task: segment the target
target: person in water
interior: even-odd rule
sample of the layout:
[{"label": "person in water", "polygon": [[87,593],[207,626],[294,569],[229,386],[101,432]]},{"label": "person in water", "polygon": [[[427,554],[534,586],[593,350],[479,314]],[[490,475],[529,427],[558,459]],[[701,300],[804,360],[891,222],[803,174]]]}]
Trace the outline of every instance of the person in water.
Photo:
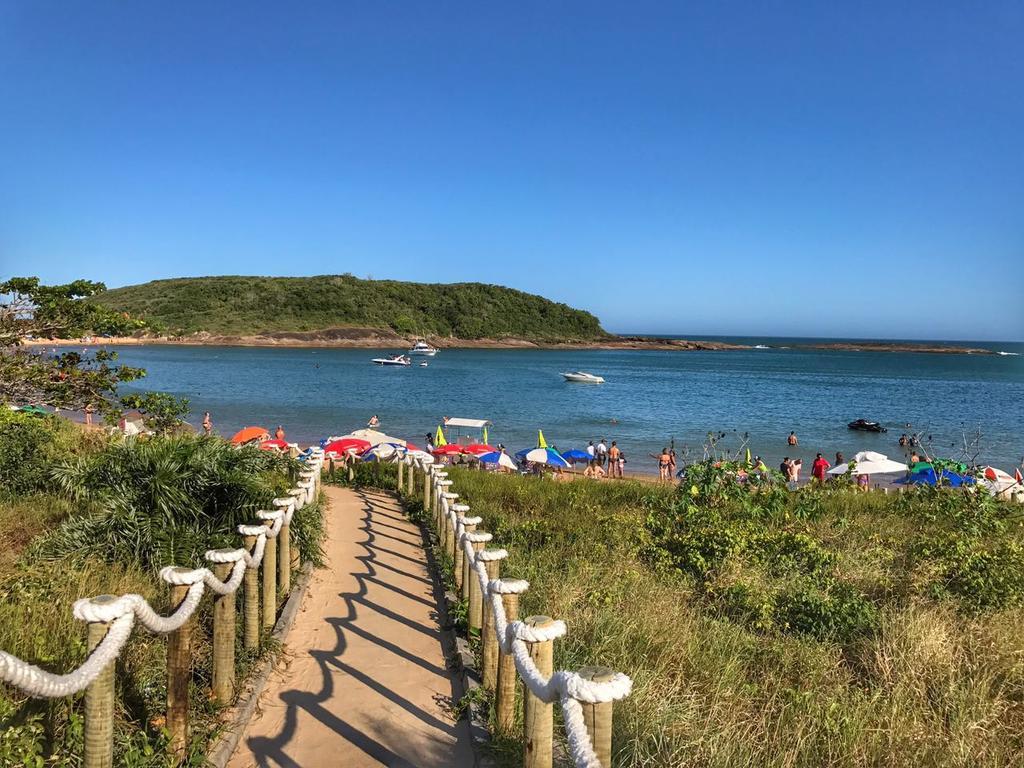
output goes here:
[{"label": "person in water", "polygon": [[278,425],[278,426],[275,432],[275,439],[280,440],[285,440],[285,431],[282,425]]},{"label": "person in water", "polygon": [[379,426],[380,422],[378,417],[375,413],[367,423],[367,427],[371,428],[375,428]]},{"label": "person in water", "polygon": [[203,418],[202,422],[202,426],[203,430],[206,435],[210,435],[212,432],[212,423],[211,416],[210,412],[205,412]]},{"label": "person in water", "polygon": [[788,446],[798,446],[798,438],[795,433],[795,431],[791,431],[787,439]]},{"label": "person in water", "polygon": [[835,465],[837,466],[844,463],[844,458],[842,452],[837,452],[835,456]]}]

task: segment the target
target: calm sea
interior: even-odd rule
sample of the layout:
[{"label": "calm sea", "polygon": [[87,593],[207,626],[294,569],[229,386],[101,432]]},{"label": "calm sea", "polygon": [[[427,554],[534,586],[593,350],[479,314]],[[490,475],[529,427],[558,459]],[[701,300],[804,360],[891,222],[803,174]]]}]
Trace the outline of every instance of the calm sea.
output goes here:
[{"label": "calm sea", "polygon": [[[727,339],[762,345],[767,349],[716,352],[500,350],[443,350],[424,367],[381,367],[370,364],[370,358],[401,350],[303,349],[150,346],[119,348],[121,362],[149,369],[143,388],[168,392],[191,399],[193,424],[209,409],[217,431],[228,436],[244,425],[284,426],[289,439],[306,443],[362,426],[377,413],[386,432],[418,442],[446,416],[491,419],[490,439],[515,449],[534,446],[538,427],[560,450],[585,446],[588,440],[617,440],[634,471],[654,468],[649,456],[674,440],[677,450],[700,458],[708,431],[727,433],[724,443],[737,448],[746,433],[751,450],[775,466],[784,455],[847,454],[866,449],[900,457],[897,440],[908,424],[930,436],[938,453],[958,457],[964,433],[982,432],[982,459],[1008,470],[1022,462],[1024,451],[1024,344],[967,343],[1019,354],[983,356],[821,351],[792,348],[806,339]],[[567,384],[559,373],[579,369],[605,376],[606,385]],[[889,427],[887,435],[850,432],[845,425],[856,417],[879,421]],[[791,429],[800,437],[800,447],[792,451],[785,442]]]}]

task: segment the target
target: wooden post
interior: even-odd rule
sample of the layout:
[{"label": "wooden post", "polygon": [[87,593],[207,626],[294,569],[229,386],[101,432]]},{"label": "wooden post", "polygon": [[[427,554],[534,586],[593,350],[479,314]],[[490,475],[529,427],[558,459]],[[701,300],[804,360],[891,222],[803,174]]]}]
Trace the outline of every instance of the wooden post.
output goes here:
[{"label": "wooden post", "polygon": [[[611,767],[612,729],[613,702],[592,704],[585,702],[581,702],[585,722],[592,745],[601,765],[606,768]],[[580,669],[578,673],[581,678],[595,682],[606,682],[614,678],[615,674],[613,670],[603,667],[589,666]]]},{"label": "wooden post", "polygon": [[407,474],[407,493],[410,498],[413,496],[415,488],[414,489],[415,479],[415,472],[411,467],[410,470]]},{"label": "wooden post", "polygon": [[483,623],[483,606],[482,593],[474,564],[476,554],[483,550],[486,542],[473,542],[474,559],[472,563],[467,560],[468,593],[469,611],[468,617],[470,630],[481,630]]},{"label": "wooden post", "polygon": [[[114,699],[114,675],[115,661],[111,662],[86,689],[84,721],[84,749],[83,768],[110,768],[113,764],[113,721]],[[87,632],[87,645],[90,652],[100,644],[109,630],[110,622],[89,622]],[[91,602],[100,605],[106,605],[118,599],[112,595],[103,595],[93,598]]]},{"label": "wooden post", "polygon": [[[244,604],[243,608],[244,618],[244,648],[248,650],[259,649],[260,641],[259,608],[259,575],[255,568],[247,568],[244,575]],[[242,539],[245,547],[251,554],[256,547],[257,536],[247,536]]]},{"label": "wooden post", "polygon": [[403,488],[404,480],[404,461],[400,460],[397,463],[397,477],[396,488],[399,493],[401,493]]},{"label": "wooden post", "polygon": [[290,575],[292,562],[290,532],[290,524],[283,522],[279,535],[280,544],[279,571],[279,591],[282,596],[287,596],[290,590]]},{"label": "wooden post", "polygon": [[430,465],[425,465],[424,471],[423,494],[423,505],[425,513],[429,513],[431,509],[432,479]]},{"label": "wooden post", "polygon": [[346,452],[345,457],[345,462],[347,469],[347,478],[349,483],[353,482],[355,477],[354,470],[354,462],[350,453]]},{"label": "wooden post", "polygon": [[[184,757],[189,741],[189,687],[191,675],[191,643],[194,620],[191,618],[178,629],[168,635],[166,667],[167,685],[166,725],[169,737],[168,749],[176,766]],[[189,585],[170,585],[170,605],[172,613],[179,607],[189,591]],[[175,572],[189,572],[184,568],[175,568]]]},{"label": "wooden post", "polygon": [[[514,725],[515,703],[516,671],[513,657],[503,652],[499,649],[498,672],[498,680],[495,706],[497,727],[502,733],[510,734]],[[501,594],[507,623],[518,619],[519,594]]]},{"label": "wooden post", "polygon": [[[552,768],[553,704],[546,703],[535,697],[524,681],[524,768]],[[530,656],[541,675],[549,678],[553,672],[553,640],[534,643],[526,643]],[[532,628],[547,628],[555,622],[548,616],[530,616],[525,619],[525,624]]]},{"label": "wooden post", "polygon": [[[234,661],[235,641],[235,593],[223,595],[214,594],[213,657],[213,691],[215,700],[225,705],[230,703],[234,692],[235,665]],[[227,581],[233,568],[233,563],[213,563],[213,572],[220,581]]]},{"label": "wooden post", "polygon": [[[495,623],[495,618],[491,609],[491,600],[488,595],[484,593],[483,597],[482,638],[482,679],[485,689],[494,692],[497,686],[499,649]],[[489,581],[500,578],[500,560],[488,560],[485,564]]]},{"label": "wooden post", "polygon": [[[276,538],[268,535],[266,541],[262,565],[263,585],[263,626],[268,629],[273,627],[276,621],[276,615],[277,609],[276,605],[277,563],[277,545]],[[269,531],[273,526],[273,521],[267,520],[265,525]]]},{"label": "wooden post", "polygon": [[[463,542],[458,541],[457,536],[455,539],[455,560],[454,575],[458,593],[464,600],[466,597],[464,590],[465,564],[466,560],[464,552]],[[477,525],[473,524],[463,523],[463,530],[467,533],[475,531]]]}]

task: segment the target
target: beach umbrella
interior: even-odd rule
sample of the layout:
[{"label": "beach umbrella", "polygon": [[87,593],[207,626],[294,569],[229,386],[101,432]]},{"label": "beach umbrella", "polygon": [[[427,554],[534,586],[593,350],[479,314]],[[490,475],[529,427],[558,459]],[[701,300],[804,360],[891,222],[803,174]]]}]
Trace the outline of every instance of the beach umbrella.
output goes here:
[{"label": "beach umbrella", "polygon": [[443,456],[461,454],[466,452],[463,446],[455,444],[448,444],[446,443],[435,448],[433,452],[433,456]]},{"label": "beach umbrella", "polygon": [[331,438],[334,439],[343,439],[345,438],[361,440],[367,442],[371,446],[383,443],[387,443],[404,446],[406,441],[396,437],[391,436],[377,430],[363,427],[339,438]]},{"label": "beach umbrella", "polygon": [[485,444],[489,443],[488,434],[488,429],[486,423],[483,427],[481,442]]},{"label": "beach umbrella", "polygon": [[407,451],[413,451],[422,452],[422,449],[416,446],[412,442],[406,441],[404,446]]},{"label": "beach umbrella", "polygon": [[264,440],[259,444],[259,448],[266,450],[276,449],[279,450],[288,450],[289,446],[285,440],[277,439],[267,439],[269,440]]},{"label": "beach umbrella", "polygon": [[359,454],[363,461],[384,460],[397,460],[405,451],[404,446],[388,443],[382,443],[370,447]]},{"label": "beach umbrella", "polygon": [[[922,484],[934,486],[938,484],[938,477],[934,469],[930,468],[919,472],[910,473],[907,477],[894,481],[899,484]],[[957,474],[948,470],[941,470],[942,484],[952,487],[959,487],[962,485],[972,485],[976,483],[973,477]]]},{"label": "beach umbrella", "polygon": [[545,464],[556,467],[569,468],[570,464],[563,456],[553,449],[546,447],[540,447],[521,451],[516,454],[517,458],[524,459],[529,462]]},{"label": "beach umbrella", "polygon": [[864,451],[856,454],[851,462],[839,464],[827,472],[831,475],[841,475],[849,471],[851,463],[853,466],[853,472],[858,475],[905,473],[909,470],[906,464],[892,460],[880,453],[869,451]]},{"label": "beach umbrella", "polygon": [[434,441],[435,447],[439,448],[447,445],[447,442],[445,438],[444,434],[440,425],[438,425]]},{"label": "beach umbrella", "polygon": [[360,453],[372,447],[369,441],[362,439],[350,437],[343,437],[329,442],[323,449],[325,453],[343,454],[350,451],[356,453]]},{"label": "beach umbrella", "polygon": [[476,455],[491,453],[497,451],[496,447],[485,444],[471,444],[463,447],[465,452]]},{"label": "beach umbrella", "polygon": [[412,450],[407,454],[408,458],[425,463],[434,463],[434,457],[428,452],[417,449],[418,450]]},{"label": "beach umbrella", "polygon": [[577,449],[572,449],[562,452],[561,456],[568,461],[575,463],[578,462],[587,462],[592,458],[586,451]]},{"label": "beach umbrella", "polygon": [[546,449],[548,446],[543,435],[542,430],[538,430],[538,447]]},{"label": "beach umbrella", "polygon": [[255,426],[249,426],[240,430],[232,437],[230,442],[234,444],[239,445],[258,440],[265,440],[270,438],[270,433],[266,428]]},{"label": "beach umbrella", "polygon": [[499,451],[493,451],[493,452],[481,454],[478,457],[481,462],[487,464],[496,464],[500,467],[506,467],[513,470],[518,469],[512,458],[506,453]]}]

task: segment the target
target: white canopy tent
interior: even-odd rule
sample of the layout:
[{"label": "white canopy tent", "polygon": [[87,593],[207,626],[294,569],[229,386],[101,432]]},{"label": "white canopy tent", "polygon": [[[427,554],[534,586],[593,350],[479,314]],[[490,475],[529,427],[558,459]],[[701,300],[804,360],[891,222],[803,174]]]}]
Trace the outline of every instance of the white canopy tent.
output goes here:
[{"label": "white canopy tent", "polygon": [[856,454],[851,462],[839,464],[828,471],[829,475],[839,475],[846,474],[850,469],[850,465],[853,464],[853,472],[858,475],[887,474],[905,473],[909,470],[906,464],[895,461],[880,453],[869,451],[864,451]]}]

